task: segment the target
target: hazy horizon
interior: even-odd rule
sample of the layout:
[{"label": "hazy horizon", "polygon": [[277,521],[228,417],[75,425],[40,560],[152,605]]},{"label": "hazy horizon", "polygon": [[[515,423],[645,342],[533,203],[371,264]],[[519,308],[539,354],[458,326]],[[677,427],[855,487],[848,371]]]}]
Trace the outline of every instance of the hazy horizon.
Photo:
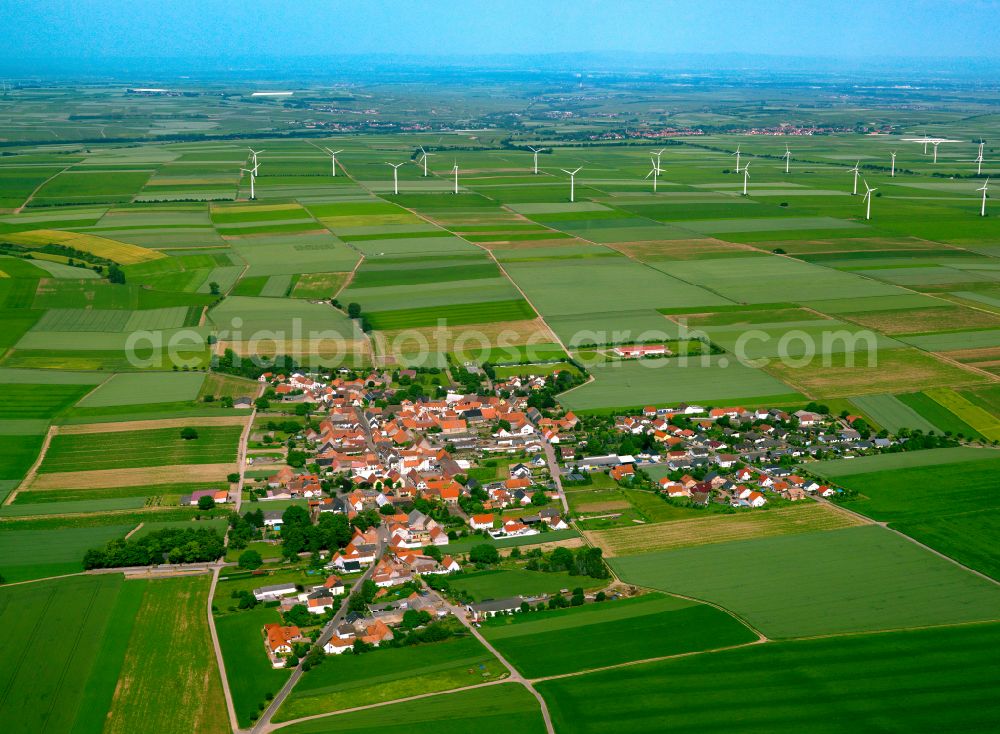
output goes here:
[{"label": "hazy horizon", "polygon": [[731,3],[714,0],[675,0],[654,4],[625,0],[612,4],[583,0],[570,5],[548,2],[466,0],[460,4],[417,2],[402,5],[382,0],[322,5],[295,0],[279,4],[239,3],[228,0],[177,0],[167,5],[125,3],[118,0],[80,0],[70,5],[52,0],[0,1],[6,31],[0,54],[0,64],[16,68],[34,63],[54,67],[80,62],[85,67],[113,66],[126,62],[183,59],[217,63],[250,61],[265,67],[309,58],[376,57],[415,57],[445,61],[497,56],[510,59],[568,55],[729,55],[775,59],[806,58],[903,65],[926,60],[969,61],[975,67],[1000,58],[1000,36],[993,30],[1000,19],[1000,4],[991,1],[929,2],[925,0],[865,2],[841,5],[832,13],[830,3],[814,0]]}]

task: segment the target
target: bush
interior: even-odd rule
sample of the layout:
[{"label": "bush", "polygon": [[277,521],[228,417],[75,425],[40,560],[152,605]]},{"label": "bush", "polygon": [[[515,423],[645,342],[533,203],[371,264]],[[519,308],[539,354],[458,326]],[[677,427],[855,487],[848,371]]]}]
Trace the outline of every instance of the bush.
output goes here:
[{"label": "bush", "polygon": [[199,510],[207,511],[215,508],[215,502],[212,496],[205,495],[198,498],[198,505]]},{"label": "bush", "polygon": [[198,433],[196,429],[192,427],[186,427],[181,429],[180,433],[180,437],[184,440],[193,440],[198,438]]}]

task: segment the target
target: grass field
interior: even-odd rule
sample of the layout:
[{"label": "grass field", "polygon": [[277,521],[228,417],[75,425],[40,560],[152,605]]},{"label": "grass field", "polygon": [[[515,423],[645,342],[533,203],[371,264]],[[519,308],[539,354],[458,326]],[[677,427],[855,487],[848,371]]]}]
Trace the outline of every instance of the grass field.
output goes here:
[{"label": "grass field", "polygon": [[942,466],[967,462],[1000,458],[1000,451],[970,447],[951,448],[871,455],[847,460],[832,460],[817,462],[809,465],[809,471],[820,476],[839,481],[843,477],[880,471],[927,466]]},{"label": "grass field", "polygon": [[406,730],[415,734],[466,734],[470,732],[510,730],[525,734],[543,734],[546,730],[537,700],[522,686],[515,684],[502,684],[460,692],[402,704],[382,706],[366,711],[327,717],[292,725],[283,730],[289,734],[381,734],[398,726],[401,720],[406,720]]},{"label": "grass field", "polygon": [[525,676],[534,678],[573,672],[631,661],[740,644],[757,640],[757,635],[726,613],[707,605],[658,594],[651,594],[633,598],[541,612],[520,613],[507,617],[494,617],[485,624],[482,631],[486,639]]},{"label": "grass field", "polygon": [[121,671],[121,676],[107,715],[106,734],[139,731],[154,721],[158,732],[184,734],[191,732],[228,732],[230,727],[205,614],[210,580],[208,574],[192,577],[148,581],[134,623]]},{"label": "grass field", "polygon": [[19,734],[34,734],[40,731],[98,733],[103,731],[138,611],[142,607],[147,581],[124,581],[122,575],[108,574],[43,582],[0,589],[0,622],[8,632],[0,643],[0,656],[7,663],[0,672],[0,713],[5,721],[4,730]]},{"label": "grass field", "polygon": [[191,424],[197,428],[198,439],[182,440],[179,428],[58,435],[54,436],[39,471],[43,473],[88,471],[105,469],[151,467],[186,464],[209,464],[235,461],[238,442],[242,429],[238,426],[220,426],[198,427],[195,420]]},{"label": "grass field", "polygon": [[71,406],[94,388],[88,385],[58,384],[54,385],[24,384],[5,384],[0,388],[3,398],[0,402],[0,420],[49,419]]},{"label": "grass field", "polygon": [[109,540],[122,537],[134,528],[135,524],[120,523],[92,527],[59,527],[43,529],[22,528],[21,524],[0,525],[0,572],[8,582],[15,582],[83,571],[82,558],[87,549],[104,545]]},{"label": "grass field", "polygon": [[570,576],[568,572],[544,572],[519,569],[501,569],[465,573],[450,578],[451,589],[464,592],[476,600],[497,599],[519,595],[527,596],[548,593],[556,593],[563,589],[572,589],[576,587],[593,588],[604,585],[602,581],[584,576]]},{"label": "grass field", "polygon": [[839,530],[723,543],[617,558],[609,560],[622,579],[628,582],[715,602],[743,617],[767,636],[775,638],[879,630],[996,619],[1000,614],[1000,589],[878,526],[867,526]]},{"label": "grass field", "polygon": [[80,407],[100,407],[183,401],[192,400],[197,396],[206,376],[201,373],[168,372],[170,373],[159,373],[116,374],[79,402]]},{"label": "grass field", "polygon": [[[1000,624],[775,643],[538,683],[538,688],[547,701],[556,730],[598,734],[609,731],[731,732],[790,733],[803,731],[834,734],[847,730],[863,732],[889,731],[933,734],[944,731],[990,731],[1000,715],[1000,704],[994,694],[1000,679],[993,652],[1000,641]],[[706,681],[747,681],[746,695],[738,695],[730,685],[706,685]]]},{"label": "grass field", "polygon": [[329,658],[321,665],[306,674],[280,709],[274,720],[282,721],[429,692],[449,690],[501,677],[507,673],[502,664],[473,637],[468,636],[431,644],[381,650],[358,656],[349,653]]},{"label": "grass field", "polygon": [[764,511],[748,511],[735,514],[715,514],[668,522],[596,531],[585,532],[590,541],[603,549],[606,557],[622,556],[758,538],[789,535],[850,527],[861,524],[860,520],[821,504],[803,501],[793,505]]}]

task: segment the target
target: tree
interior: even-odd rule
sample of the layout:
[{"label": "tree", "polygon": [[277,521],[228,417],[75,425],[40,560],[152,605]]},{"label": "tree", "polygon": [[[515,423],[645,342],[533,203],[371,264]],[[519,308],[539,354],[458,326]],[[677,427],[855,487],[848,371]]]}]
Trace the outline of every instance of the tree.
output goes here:
[{"label": "tree", "polygon": [[220,283],[213,281],[209,283],[210,291],[210,295],[220,295]]},{"label": "tree", "polygon": [[244,551],[239,557],[238,562],[239,567],[248,570],[254,570],[261,567],[263,564],[263,560],[260,554],[253,549]]},{"label": "tree", "polygon": [[431,616],[428,612],[421,610],[408,609],[404,613],[402,620],[402,626],[407,629],[413,629],[431,622]]},{"label": "tree", "polygon": [[111,264],[108,268],[108,282],[116,284],[124,284],[126,281],[125,274],[119,266],[115,264]]},{"label": "tree", "polygon": [[283,533],[285,529],[292,527],[304,527],[311,524],[310,516],[308,511],[300,505],[291,505],[285,509],[282,515]]},{"label": "tree", "polygon": [[426,546],[422,551],[424,555],[434,559],[436,561],[441,562],[443,555],[442,551],[439,547],[434,545]]},{"label": "tree", "polygon": [[204,495],[198,498],[198,509],[204,511],[208,511],[214,509],[215,505],[215,502],[212,496],[208,495]]},{"label": "tree", "polygon": [[389,516],[394,515],[396,511],[394,507],[391,503],[386,503],[379,508],[379,513],[384,516]]},{"label": "tree", "polygon": [[270,406],[270,402],[267,398],[262,396],[255,400],[255,407],[259,410],[267,410]]},{"label": "tree", "polygon": [[198,438],[198,433],[196,429],[192,427],[186,427],[181,429],[180,433],[180,437],[184,440],[193,440]]},{"label": "tree", "polygon": [[361,305],[355,302],[353,302],[348,304],[347,312],[349,317],[353,319],[358,319],[361,315]]},{"label": "tree", "polygon": [[531,504],[537,507],[547,505],[550,501],[548,497],[544,491],[540,490],[533,493],[531,497]]},{"label": "tree", "polygon": [[474,546],[470,551],[469,556],[471,562],[478,564],[496,564],[500,561],[499,553],[495,545],[487,543]]}]

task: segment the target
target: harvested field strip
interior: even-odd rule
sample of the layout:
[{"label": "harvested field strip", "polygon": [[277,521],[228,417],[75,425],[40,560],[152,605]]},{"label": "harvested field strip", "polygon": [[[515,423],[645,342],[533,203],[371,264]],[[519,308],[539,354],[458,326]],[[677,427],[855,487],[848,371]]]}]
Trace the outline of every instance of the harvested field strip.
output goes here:
[{"label": "harvested field strip", "polygon": [[[175,428],[185,427],[192,424],[192,418],[172,418],[170,419],[120,422],[74,424],[59,426],[58,431],[59,435],[90,434]],[[198,426],[227,426],[244,425],[249,420],[249,415],[219,416],[200,417],[196,418]]]},{"label": "harvested field strip", "polygon": [[26,247],[41,248],[50,243],[80,250],[125,265],[165,258],[166,256],[160,252],[94,235],[63,231],[42,229],[26,232],[5,234],[5,238],[9,241]]},{"label": "harvested field strip", "polygon": [[198,482],[216,482],[222,480],[237,467],[235,462],[191,465],[170,465],[154,467],[126,468],[85,471],[55,472],[38,475],[29,488],[32,492],[48,489],[81,489],[135,486],[142,484],[149,485]]},{"label": "harvested field strip", "polygon": [[826,505],[805,501],[801,504],[773,510],[744,512],[732,515],[715,515],[687,520],[600,531],[585,531],[585,536],[604,551],[605,556],[611,557],[682,548],[749,539],[830,530],[866,524],[864,520]]}]

